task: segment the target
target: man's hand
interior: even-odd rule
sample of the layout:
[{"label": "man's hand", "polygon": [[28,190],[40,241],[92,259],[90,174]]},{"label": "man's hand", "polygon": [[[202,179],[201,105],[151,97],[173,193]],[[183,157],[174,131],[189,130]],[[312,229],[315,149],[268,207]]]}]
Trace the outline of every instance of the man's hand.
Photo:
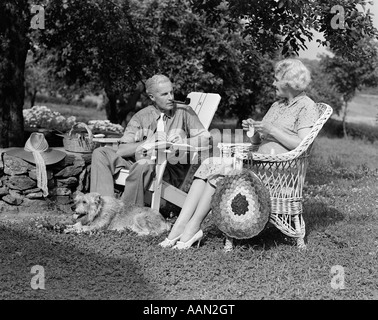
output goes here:
[{"label": "man's hand", "polygon": [[[137,147],[135,154],[135,160],[137,161],[143,159],[151,159],[152,156],[154,152],[154,148],[147,150],[143,148],[143,144]],[[153,142],[151,141],[151,143],[155,143]]]},{"label": "man's hand", "polygon": [[[151,158],[155,153],[155,147],[152,146],[154,146],[156,142],[162,141],[166,141],[166,134],[163,132],[156,132],[156,133],[147,138],[141,145],[137,147],[135,154],[135,157],[136,161],[143,159],[151,159]],[[145,145],[146,146],[149,145],[149,149],[145,149]]]},{"label": "man's hand", "polygon": [[154,137],[154,141],[152,142],[163,141],[167,141],[167,136],[165,132],[158,131],[153,135]]},{"label": "man's hand", "polygon": [[184,141],[180,134],[174,134],[170,136],[169,135],[168,141],[172,143],[175,143],[180,144],[184,143]]}]

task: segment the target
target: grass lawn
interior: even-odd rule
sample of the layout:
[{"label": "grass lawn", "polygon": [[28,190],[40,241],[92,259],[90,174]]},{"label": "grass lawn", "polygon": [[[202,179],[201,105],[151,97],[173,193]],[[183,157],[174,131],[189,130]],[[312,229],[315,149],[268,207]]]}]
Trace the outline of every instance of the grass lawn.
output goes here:
[{"label": "grass lawn", "polygon": [[[184,251],[160,248],[157,244],[165,237],[137,237],[131,232],[116,233],[107,232],[90,235],[80,235],[62,234],[38,227],[36,221],[46,220],[51,223],[68,217],[61,212],[54,212],[43,218],[24,219],[22,223],[1,222],[0,227],[0,240],[4,257],[11,254],[12,260],[4,259],[5,275],[15,279],[0,294],[0,299],[8,292],[7,298],[21,299],[224,299],[378,299],[378,195],[377,155],[371,151],[377,146],[356,141],[335,140],[320,137],[316,143],[308,174],[308,182],[305,187],[304,218],[306,222],[308,249],[300,252],[288,238],[273,228],[266,229],[258,236],[249,240],[238,241],[235,250],[229,253],[223,253],[223,236],[212,223],[210,215],[204,222],[205,237],[202,246]],[[24,289],[28,271],[35,264],[43,265],[48,272],[47,282],[49,290]],[[347,157],[341,156],[347,149],[350,154],[358,153],[358,157]],[[343,272],[344,282],[337,281]]]},{"label": "grass lawn", "polygon": [[[105,109],[98,110],[94,107],[88,107],[77,105],[66,104],[62,104],[47,102],[41,102],[34,104],[40,106],[45,106],[52,111],[56,111],[65,117],[75,116],[77,122],[83,122],[88,123],[89,120],[107,120]],[[23,109],[30,108],[29,104],[25,104]]]},{"label": "grass lawn", "polygon": [[[2,265],[0,299],[212,299],[235,300],[266,299],[329,299],[378,300],[378,145],[358,140],[332,139],[320,136],[315,143],[305,185],[304,213],[307,235],[307,250],[299,251],[291,240],[273,227],[267,228],[255,238],[236,242],[236,248],[230,253],[223,252],[224,235],[212,224],[211,215],[203,222],[204,240],[200,247],[182,251],[161,248],[157,244],[166,237],[138,237],[128,231],[120,233],[108,232],[76,235],[59,233],[39,227],[41,221],[53,222],[69,219],[67,214],[55,210],[43,217],[37,214],[17,224],[5,219],[0,220],[0,258]],[[37,264],[44,266],[47,275],[46,290],[30,290],[30,268]]]}]

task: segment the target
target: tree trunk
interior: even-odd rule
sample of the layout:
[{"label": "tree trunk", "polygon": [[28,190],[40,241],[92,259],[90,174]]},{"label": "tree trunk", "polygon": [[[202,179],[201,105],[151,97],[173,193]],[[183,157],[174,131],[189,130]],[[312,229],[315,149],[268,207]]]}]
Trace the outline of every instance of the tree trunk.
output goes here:
[{"label": "tree trunk", "polygon": [[140,97],[140,96],[144,89],[144,85],[138,85],[132,94],[130,94],[126,102],[123,96],[119,94],[113,92],[105,87],[106,96],[107,94],[108,101],[105,105],[106,114],[109,121],[116,124],[122,124],[125,120],[129,112],[136,110],[136,105]]},{"label": "tree trunk", "polygon": [[346,128],[346,118],[347,114],[348,102],[346,101],[344,101],[344,109],[343,113],[342,122],[344,138],[348,139],[348,136]]},{"label": "tree trunk", "polygon": [[23,107],[25,93],[24,84],[24,76],[26,56],[29,46],[28,32],[30,25],[30,8],[27,0],[17,1],[2,1],[0,8],[1,21],[0,28],[0,110],[1,117],[0,126],[0,147],[6,148],[9,147],[19,147],[24,145]]},{"label": "tree trunk", "polygon": [[128,124],[126,120],[129,113],[133,111],[137,112],[136,111],[137,102],[138,102],[144,90],[144,84],[140,82],[137,87],[129,97],[127,100],[127,103],[124,110],[120,115],[120,120],[121,120],[120,124],[124,123]]},{"label": "tree trunk", "polygon": [[107,117],[108,120],[112,123],[117,123],[117,95],[108,89],[105,89],[106,94],[108,99],[107,103],[105,105],[105,109]]},{"label": "tree trunk", "polygon": [[34,106],[38,90],[36,89],[34,89],[32,95],[31,93],[30,104],[30,108],[32,108]]}]

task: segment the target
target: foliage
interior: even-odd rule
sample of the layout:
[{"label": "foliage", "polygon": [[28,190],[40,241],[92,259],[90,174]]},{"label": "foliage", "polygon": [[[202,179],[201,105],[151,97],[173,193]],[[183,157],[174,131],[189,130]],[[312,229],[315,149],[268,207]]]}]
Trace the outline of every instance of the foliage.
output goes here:
[{"label": "foliage", "polygon": [[239,120],[238,122],[240,127],[240,121],[253,115],[256,118],[263,116],[276,98],[273,86],[274,76],[274,60],[271,59],[266,55],[254,58],[251,56],[242,62],[242,68],[241,68],[243,79],[242,93],[236,102],[235,105],[228,109],[226,115],[234,117],[236,116]]},{"label": "foliage", "polygon": [[94,82],[90,82],[79,84],[78,82],[72,83],[66,82],[64,78],[57,76],[56,72],[54,55],[46,52],[38,46],[33,46],[28,52],[25,69],[25,90],[26,96],[30,101],[30,108],[37,102],[59,102],[63,103],[75,101],[75,103],[87,105],[90,104],[77,101],[79,96],[81,99],[86,94],[93,94],[97,89]]},{"label": "foliage", "polygon": [[[238,105],[243,107],[235,110],[230,115],[244,116],[248,109],[244,106],[252,107],[256,102],[260,88],[264,87],[265,82],[256,78],[260,73],[258,60],[250,71],[244,52],[250,45],[249,41],[241,37],[242,24],[234,22],[230,31],[230,25],[226,18],[214,25],[207,25],[203,17],[192,12],[188,1],[175,1],[169,0],[161,1],[149,0],[107,4],[99,8],[93,0],[88,0],[80,3],[68,0],[63,3],[56,1],[51,1],[48,8],[50,13],[47,19],[56,22],[47,26],[48,31],[39,37],[40,44],[52,58],[49,62],[55,66],[56,74],[71,84],[78,82],[79,86],[88,83],[94,83],[105,88],[110,102],[121,97],[128,103],[133,97],[133,91],[141,92],[144,88],[135,87],[139,80],[144,80],[156,73],[164,73],[170,76],[175,84],[175,92],[178,98],[183,98],[191,91],[219,92],[222,96],[223,112]],[[120,111],[108,112],[108,118],[112,116],[122,121],[121,117],[116,115]],[[140,39],[137,45],[129,41],[134,38]],[[73,38],[70,30],[76,30]]]},{"label": "foliage", "polygon": [[[358,6],[365,7],[368,1],[364,0],[316,0],[312,1],[304,0],[271,0],[267,1],[259,0],[191,0],[196,11],[205,12],[209,21],[218,21],[225,8],[230,9],[230,19],[237,20],[242,19],[245,24],[244,36],[251,38],[254,45],[252,51],[262,53],[271,53],[279,50],[284,56],[295,54],[301,49],[306,49],[305,40],[313,40],[314,31],[323,33],[325,40],[316,39],[319,44],[329,47],[336,54],[348,59],[367,57],[366,52],[358,46],[358,42],[367,37],[373,38],[377,35],[377,31],[373,26],[371,13],[367,11],[363,12],[358,10]],[[336,13],[331,13],[334,6],[342,7],[344,11],[344,25],[333,23],[338,22]]]},{"label": "foliage", "polygon": [[[224,116],[235,116],[241,119],[257,112],[262,112],[272,104],[273,93],[270,87],[272,62],[282,56],[294,55],[301,48],[305,48],[305,40],[313,38],[313,30],[324,32],[325,40],[321,45],[327,45],[337,55],[349,60],[365,59],[369,53],[359,45],[361,39],[374,37],[377,31],[373,27],[369,12],[358,12],[357,5],[366,5],[366,0],[272,0],[268,1],[256,0],[183,0],[179,1],[133,0],[55,0],[15,1],[3,0],[0,5],[0,13],[3,18],[0,23],[0,90],[2,118],[0,125],[0,146],[16,145],[22,140],[23,126],[22,111],[24,96],[24,70],[28,49],[34,48],[35,60],[48,63],[48,72],[64,80],[65,91],[86,87],[92,90],[105,90],[108,101],[106,108],[108,120],[119,124],[130,111],[135,111],[136,102],[143,91],[143,81],[155,72],[170,74],[176,85],[178,99],[195,90],[221,93],[222,99],[219,113]],[[46,28],[35,32],[30,29],[30,4],[45,4]],[[345,28],[335,29],[332,24],[334,16],[330,9],[335,5],[341,5],[345,10]],[[34,70],[28,66],[27,77],[43,72],[36,64]]]},{"label": "foliage", "polygon": [[[23,139],[23,127],[22,110],[24,101],[24,73],[26,56],[29,46],[29,42],[28,35],[30,24],[31,15],[30,10],[30,4],[28,0],[13,1],[5,0],[0,2],[0,99],[0,147],[17,146]],[[36,5],[40,1],[35,1]]]},{"label": "foliage", "polygon": [[54,66],[57,75],[65,80],[67,84],[80,86],[90,83],[94,89],[100,90],[104,88],[110,102],[110,106],[107,110],[108,117],[113,123],[118,121],[116,101],[123,95],[132,92],[136,85],[141,79],[141,74],[152,62],[147,48],[141,28],[136,27],[130,15],[131,10],[129,1],[101,1],[88,0],[82,1],[68,0],[62,1],[50,0],[46,9],[46,30],[37,40],[46,53],[51,55],[51,62]]},{"label": "foliage", "polygon": [[[45,106],[33,106],[32,108],[23,110],[24,122],[24,128],[38,128],[52,130],[57,130],[61,132],[66,132],[70,130],[76,124],[81,121],[77,121],[77,117],[72,115],[70,116],[63,116],[60,112],[51,110]],[[112,123],[108,120],[88,120],[90,121],[85,121],[90,129],[94,132],[105,132],[119,134],[123,134],[124,129],[121,125]]]},{"label": "foliage", "polygon": [[[277,58],[278,51],[285,55],[292,55],[304,48],[305,39],[312,39],[311,27],[315,26],[315,30],[325,32],[331,49],[351,57],[346,48],[339,45],[341,37],[348,38],[349,43],[358,39],[360,31],[367,35],[374,35],[374,30],[369,23],[370,15],[357,12],[359,19],[351,24],[350,19],[356,15],[356,0],[346,4],[346,30],[337,30],[339,34],[330,26],[332,17],[330,13],[332,3],[325,4],[321,1],[271,1],[267,3],[260,1],[177,1],[168,0],[160,1],[152,0],[117,2],[107,3],[100,13],[93,1],[87,0],[79,4],[71,0],[67,0],[63,4],[52,0],[51,11],[57,11],[51,18],[59,22],[58,27],[44,39],[57,39],[46,46],[64,52],[57,61],[59,74],[63,74],[83,83],[94,80],[97,84],[104,85],[104,81],[110,73],[114,79],[106,90],[108,95],[113,90],[117,97],[123,96],[127,104],[131,97],[138,79],[144,80],[155,73],[164,73],[170,76],[176,85],[175,90],[177,97],[182,99],[191,91],[219,92],[223,98],[217,115],[243,119],[257,112],[263,112],[273,103],[274,93],[271,89],[273,59]],[[144,39],[138,43],[140,50],[133,53],[143,62],[122,58],[125,51],[135,51],[130,42],[123,41],[122,45],[113,39]],[[317,90],[317,97],[331,97],[333,106],[341,103],[333,95],[322,88]],[[80,37],[67,36],[73,28]],[[351,25],[356,30],[352,37],[349,31]],[[103,23],[104,17],[113,20],[107,24]],[[113,64],[108,61],[120,61],[124,63]],[[66,21],[66,27],[61,28],[62,21]],[[106,52],[107,56],[98,55],[99,52]],[[118,25],[123,25],[122,36]],[[118,111],[112,113],[114,118]],[[108,50],[103,49],[105,43]],[[85,70],[86,75],[79,70]]]},{"label": "foliage", "polygon": [[320,62],[320,66],[329,76],[330,83],[341,93],[345,102],[349,102],[355,95],[356,91],[363,88],[363,86],[374,86],[378,85],[378,47],[377,43],[365,39],[357,44],[361,47],[359,48],[364,48],[364,52],[369,55],[369,59],[364,58],[362,57],[353,61],[347,60],[341,56],[335,55],[332,57],[324,55]]},{"label": "foliage", "polygon": [[363,39],[358,44],[361,49],[368,55],[369,59],[362,57],[351,60],[347,60],[343,57],[336,54],[335,56],[331,57],[327,56],[323,56],[320,62],[323,73],[328,75],[327,78],[329,84],[341,93],[344,104],[343,107],[343,120],[344,136],[347,137],[346,121],[346,117],[348,109],[348,104],[355,95],[357,90],[361,89],[365,86],[377,86],[378,82],[378,48],[377,43],[369,39]]},{"label": "foliage", "polygon": [[53,85],[57,83],[57,79],[51,78],[49,75],[49,65],[46,60],[39,60],[33,50],[29,50],[27,56],[25,66],[25,74],[24,72],[25,79],[25,95],[29,98],[31,103],[30,107],[34,107],[35,100],[38,92],[41,92],[41,90],[45,90]]},{"label": "foliage", "polygon": [[342,95],[337,90],[333,84],[332,86],[330,79],[330,75],[322,70],[319,65],[319,61],[313,60],[303,59],[303,63],[308,67],[311,72],[311,82],[309,86],[306,91],[309,97],[313,99],[316,102],[321,102],[325,103],[329,105],[333,108],[334,112],[338,114],[341,109],[343,105],[342,100]]},{"label": "foliage", "polygon": [[208,23],[203,15],[193,12],[188,1],[178,1],[167,0],[163,1],[143,1],[144,7],[141,7],[138,16],[146,16],[145,27],[150,36],[152,53],[155,57],[156,66],[152,73],[159,72],[167,73],[175,83],[175,92],[181,99],[192,91],[217,92],[223,97],[219,109],[218,115],[243,119],[253,113],[256,108],[265,108],[270,105],[270,96],[263,91],[269,91],[272,80],[272,60],[259,54],[252,56],[248,53],[252,44],[250,40],[241,36],[245,24],[238,21],[229,21],[228,12],[224,10],[219,20],[213,23]]},{"label": "foliage", "polygon": [[[55,54],[55,63],[58,68],[59,75],[64,77],[71,84],[77,81],[81,84],[90,81],[94,82],[99,81],[107,86],[112,85],[112,91],[128,90],[139,78],[139,68],[143,70],[145,61],[144,47],[138,41],[142,39],[128,19],[130,10],[128,1],[120,1],[116,3],[109,1],[97,1],[89,0],[83,1],[67,0],[63,1],[51,0],[46,10],[48,14],[46,18],[48,22],[46,27],[47,31],[39,37],[40,43],[51,49]],[[116,74],[114,70],[120,70]]]}]

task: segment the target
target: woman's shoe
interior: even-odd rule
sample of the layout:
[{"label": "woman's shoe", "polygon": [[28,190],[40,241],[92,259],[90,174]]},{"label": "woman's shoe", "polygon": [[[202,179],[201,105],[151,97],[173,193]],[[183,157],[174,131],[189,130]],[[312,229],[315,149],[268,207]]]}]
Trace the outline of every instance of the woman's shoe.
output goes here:
[{"label": "woman's shoe", "polygon": [[187,249],[191,247],[194,243],[198,241],[198,243],[197,247],[199,247],[201,239],[202,239],[203,235],[203,231],[200,229],[192,238],[185,242],[179,241],[177,241],[176,245],[172,248],[175,249],[179,249],[179,250],[183,249]]},{"label": "woman's shoe", "polygon": [[174,246],[179,239],[180,239],[181,235],[179,235],[179,236],[171,240],[172,239],[165,238],[165,240],[158,244],[162,247],[165,248],[170,248]]}]

